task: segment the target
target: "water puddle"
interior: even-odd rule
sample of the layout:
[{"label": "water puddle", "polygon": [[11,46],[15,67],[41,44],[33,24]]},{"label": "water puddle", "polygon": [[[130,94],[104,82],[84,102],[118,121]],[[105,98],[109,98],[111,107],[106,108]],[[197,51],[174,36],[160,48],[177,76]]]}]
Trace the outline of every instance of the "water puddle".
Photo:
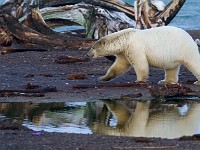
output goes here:
[{"label": "water puddle", "polygon": [[71,103],[67,102],[63,103],[0,103],[0,121],[5,121],[16,122],[35,131],[60,132],[74,133],[91,134],[96,133],[101,134],[121,136],[152,137],[173,138],[177,138],[186,135],[191,135],[200,133],[200,103],[188,101],[187,100],[179,102],[169,101],[171,102],[147,102],[137,101],[101,100],[103,101],[91,102],[83,102]]}]

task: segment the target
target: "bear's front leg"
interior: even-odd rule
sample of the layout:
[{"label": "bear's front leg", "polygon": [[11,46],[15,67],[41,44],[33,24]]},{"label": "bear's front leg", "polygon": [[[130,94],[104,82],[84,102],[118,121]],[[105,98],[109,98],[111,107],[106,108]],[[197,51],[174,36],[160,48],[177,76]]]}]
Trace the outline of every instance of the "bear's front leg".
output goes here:
[{"label": "bear's front leg", "polygon": [[147,81],[149,73],[149,68],[148,64],[146,65],[143,64],[142,66],[134,66],[134,69],[136,73],[137,79],[135,82],[141,84],[143,84]]},{"label": "bear's front leg", "polygon": [[116,77],[125,73],[129,70],[131,65],[130,64],[126,58],[123,54],[119,54],[121,55],[117,55],[115,62],[113,64],[108,70],[106,74],[106,75],[103,76],[99,78],[99,80],[104,81],[108,81]]},{"label": "bear's front leg", "polygon": [[114,78],[115,76],[116,75],[112,72],[111,72],[108,70],[106,74],[106,75],[99,77],[99,80],[104,81],[108,81]]},{"label": "bear's front leg", "polygon": [[149,73],[149,66],[146,56],[141,54],[141,53],[137,55],[134,55],[134,53],[130,53],[129,55],[129,52],[126,56],[128,60],[134,69],[137,77],[137,80],[135,82],[144,84],[147,81]]},{"label": "bear's front leg", "polygon": [[165,79],[158,82],[158,84],[177,84],[178,82],[178,78],[179,80],[178,76],[180,68],[180,65],[172,69],[166,69],[165,72]]}]

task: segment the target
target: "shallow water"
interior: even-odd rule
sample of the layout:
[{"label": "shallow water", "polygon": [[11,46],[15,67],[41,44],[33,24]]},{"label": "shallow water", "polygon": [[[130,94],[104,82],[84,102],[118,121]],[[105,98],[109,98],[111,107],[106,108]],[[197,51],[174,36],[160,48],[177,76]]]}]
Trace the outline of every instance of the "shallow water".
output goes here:
[{"label": "shallow water", "polygon": [[191,135],[200,133],[200,103],[188,101],[174,102],[173,101],[167,102],[157,102],[127,101],[101,100],[103,101],[89,102],[83,102],[71,103],[67,102],[63,103],[0,103],[0,121],[5,121],[16,122],[36,131],[59,132],[73,133],[90,134],[96,133],[100,134],[121,136],[152,137],[173,138],[177,138],[186,135]]}]

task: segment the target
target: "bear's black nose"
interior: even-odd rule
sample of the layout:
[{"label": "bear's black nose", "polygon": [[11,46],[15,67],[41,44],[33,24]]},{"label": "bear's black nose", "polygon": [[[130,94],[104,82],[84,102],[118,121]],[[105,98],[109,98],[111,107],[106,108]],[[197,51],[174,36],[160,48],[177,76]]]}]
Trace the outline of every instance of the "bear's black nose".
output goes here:
[{"label": "bear's black nose", "polygon": [[92,58],[94,55],[92,53],[88,52],[87,55],[88,57]]}]

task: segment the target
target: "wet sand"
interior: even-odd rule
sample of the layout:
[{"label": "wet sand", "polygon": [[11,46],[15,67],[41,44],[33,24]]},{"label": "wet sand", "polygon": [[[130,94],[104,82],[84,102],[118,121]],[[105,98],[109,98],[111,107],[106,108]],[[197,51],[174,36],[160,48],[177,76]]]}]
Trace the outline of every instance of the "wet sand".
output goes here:
[{"label": "wet sand", "polygon": [[[131,94],[133,95],[142,94],[139,98],[136,97],[132,99],[148,100],[152,98],[149,92],[148,86],[143,86],[135,84],[136,76],[133,69],[124,75],[117,78],[109,82],[102,82],[98,81],[98,77],[104,75],[113,62],[105,58],[95,59],[89,59],[85,56],[88,50],[65,50],[63,51],[35,52],[23,52],[8,54],[0,57],[0,80],[1,78],[0,87],[1,91],[9,91],[0,96],[0,102],[62,102],[69,101],[73,102],[82,101],[97,101],[100,99],[119,99],[125,95]],[[56,133],[35,133],[35,132],[14,124],[6,124],[6,122],[2,122],[0,128],[0,133],[1,149],[62,149],[146,149],[199,149],[199,137],[189,138],[183,140],[177,139],[172,140],[152,138],[119,137],[98,135],[87,135]],[[179,82],[195,91],[200,91],[199,87],[192,84],[196,79],[186,68],[181,67]],[[164,78],[164,71],[162,70],[151,68],[148,84],[155,84]],[[194,39],[199,38],[200,40],[200,31],[187,31],[192,35]],[[29,94],[23,95],[23,91],[30,92]],[[46,91],[43,89],[48,88]]]}]

